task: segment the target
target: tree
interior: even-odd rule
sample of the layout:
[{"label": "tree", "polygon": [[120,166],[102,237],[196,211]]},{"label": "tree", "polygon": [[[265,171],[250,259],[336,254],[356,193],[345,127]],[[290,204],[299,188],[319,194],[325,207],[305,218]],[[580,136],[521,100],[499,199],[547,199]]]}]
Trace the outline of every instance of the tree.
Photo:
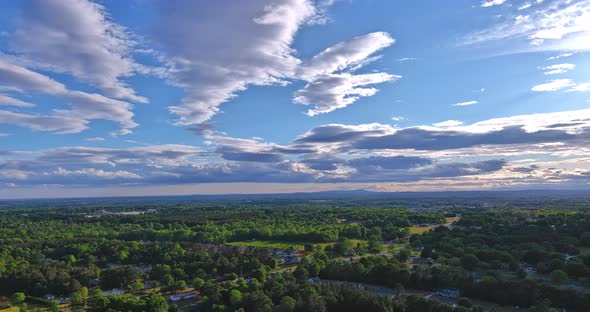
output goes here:
[{"label": "tree", "polygon": [[146,311],[151,312],[167,312],[168,310],[168,305],[165,298],[162,295],[158,294],[153,294],[153,293],[143,298],[146,304]]},{"label": "tree", "polygon": [[21,292],[17,292],[12,295],[12,299],[15,304],[22,304],[26,300],[26,296],[25,293]]},{"label": "tree", "polygon": [[476,255],[470,254],[466,254],[461,258],[461,262],[463,267],[468,270],[474,270],[478,266],[480,261],[479,260]]},{"label": "tree", "polygon": [[143,290],[145,288],[145,284],[140,280],[135,280],[130,286],[131,290],[135,292]]},{"label": "tree", "polygon": [[304,280],[308,278],[309,276],[309,272],[302,266],[304,265],[299,265],[295,270],[293,273],[294,277],[298,279],[299,280]]},{"label": "tree", "polygon": [[241,304],[243,298],[242,294],[239,290],[233,289],[230,292],[229,296],[230,304],[235,307]]},{"label": "tree", "polygon": [[280,303],[277,308],[277,312],[292,312],[295,310],[296,302],[292,297],[288,296],[285,296],[281,299]]},{"label": "tree", "polygon": [[374,237],[368,241],[368,244],[369,252],[374,253],[380,253],[382,250],[383,252],[383,246],[380,242],[376,237]]},{"label": "tree", "polygon": [[408,249],[404,248],[402,250],[401,248],[399,252],[396,256],[397,258],[400,262],[404,262],[408,261],[408,260],[410,256],[410,252]]},{"label": "tree", "polygon": [[58,302],[54,300],[51,300],[48,305],[48,310],[51,312],[59,312],[60,310],[60,308]]},{"label": "tree", "polygon": [[472,303],[468,298],[462,297],[458,299],[457,302],[458,305],[463,307],[470,308],[474,305]]},{"label": "tree", "polygon": [[334,245],[334,251],[339,254],[344,255],[348,254],[353,248],[353,244],[351,240],[345,237],[341,237]]},{"label": "tree", "polygon": [[197,277],[193,279],[192,283],[192,287],[197,290],[199,290],[205,285],[205,281],[202,279]]},{"label": "tree", "polygon": [[561,284],[566,281],[568,277],[567,273],[561,270],[555,270],[551,272],[550,275],[552,281],[557,284]]},{"label": "tree", "polygon": [[586,266],[582,263],[573,261],[569,261],[568,263],[564,265],[564,270],[569,276],[578,278],[586,275],[588,270],[587,270]]}]

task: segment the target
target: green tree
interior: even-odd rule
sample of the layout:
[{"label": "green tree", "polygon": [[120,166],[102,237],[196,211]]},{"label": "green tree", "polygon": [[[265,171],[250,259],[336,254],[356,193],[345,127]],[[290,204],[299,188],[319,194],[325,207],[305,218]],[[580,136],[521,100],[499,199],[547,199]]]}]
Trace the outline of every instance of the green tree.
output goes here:
[{"label": "green tree", "polygon": [[12,299],[15,304],[22,304],[26,300],[26,296],[25,293],[21,292],[17,292],[12,295]]},{"label": "green tree", "polygon": [[192,283],[192,287],[197,290],[199,290],[205,285],[205,281],[202,279],[197,277],[193,279]]},{"label": "green tree", "polygon": [[54,300],[51,300],[48,305],[48,310],[51,312],[59,312],[60,310],[60,308],[58,302]]},{"label": "green tree", "polygon": [[568,277],[567,273],[561,270],[555,270],[550,273],[551,280],[555,283],[557,284],[561,284],[564,282],[568,279]]},{"label": "green tree", "polygon": [[229,296],[230,304],[235,307],[241,304],[243,298],[242,294],[239,290],[233,289],[232,289],[229,294]]},{"label": "green tree", "polygon": [[296,301],[296,300],[289,296],[284,296],[281,300],[277,308],[277,312],[291,312],[295,311]]},{"label": "green tree", "polygon": [[153,294],[153,293],[143,298],[146,304],[146,311],[149,312],[167,312],[169,308],[165,298],[162,295],[158,294]]}]

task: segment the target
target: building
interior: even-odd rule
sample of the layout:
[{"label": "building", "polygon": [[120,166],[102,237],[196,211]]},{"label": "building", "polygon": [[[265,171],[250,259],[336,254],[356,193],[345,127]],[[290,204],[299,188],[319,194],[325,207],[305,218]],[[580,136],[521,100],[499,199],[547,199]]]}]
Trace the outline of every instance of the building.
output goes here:
[{"label": "building", "polygon": [[460,296],[460,292],[459,289],[455,288],[445,288],[437,291],[434,294],[441,297],[450,298],[457,298]]},{"label": "building", "polygon": [[115,288],[107,291],[103,291],[103,295],[105,296],[114,295],[121,295],[125,293],[123,290]]}]

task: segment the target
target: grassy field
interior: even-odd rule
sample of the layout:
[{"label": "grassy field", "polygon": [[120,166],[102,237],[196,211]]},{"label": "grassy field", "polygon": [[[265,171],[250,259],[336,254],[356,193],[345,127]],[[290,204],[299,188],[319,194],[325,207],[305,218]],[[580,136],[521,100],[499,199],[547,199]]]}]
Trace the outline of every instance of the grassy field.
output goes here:
[{"label": "grassy field", "polygon": [[454,222],[458,222],[460,219],[461,218],[457,216],[455,217],[450,217],[446,218],[446,223],[449,224]]},{"label": "grassy field", "polygon": [[422,227],[418,226],[411,226],[413,227],[409,227],[410,234],[421,234],[433,229],[435,228],[432,226],[426,226]]}]

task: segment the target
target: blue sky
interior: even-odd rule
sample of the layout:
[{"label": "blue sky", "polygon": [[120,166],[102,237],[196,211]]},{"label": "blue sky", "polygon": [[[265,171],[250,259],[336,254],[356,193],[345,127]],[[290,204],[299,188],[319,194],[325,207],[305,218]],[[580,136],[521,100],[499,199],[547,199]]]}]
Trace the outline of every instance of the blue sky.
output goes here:
[{"label": "blue sky", "polygon": [[587,188],[590,182],[590,57],[590,1],[565,0],[515,0],[402,1],[353,0],[143,1],[34,0],[2,2],[0,16],[0,197],[37,197],[190,194],[197,193],[261,193],[348,189],[395,191],[554,188]]}]

